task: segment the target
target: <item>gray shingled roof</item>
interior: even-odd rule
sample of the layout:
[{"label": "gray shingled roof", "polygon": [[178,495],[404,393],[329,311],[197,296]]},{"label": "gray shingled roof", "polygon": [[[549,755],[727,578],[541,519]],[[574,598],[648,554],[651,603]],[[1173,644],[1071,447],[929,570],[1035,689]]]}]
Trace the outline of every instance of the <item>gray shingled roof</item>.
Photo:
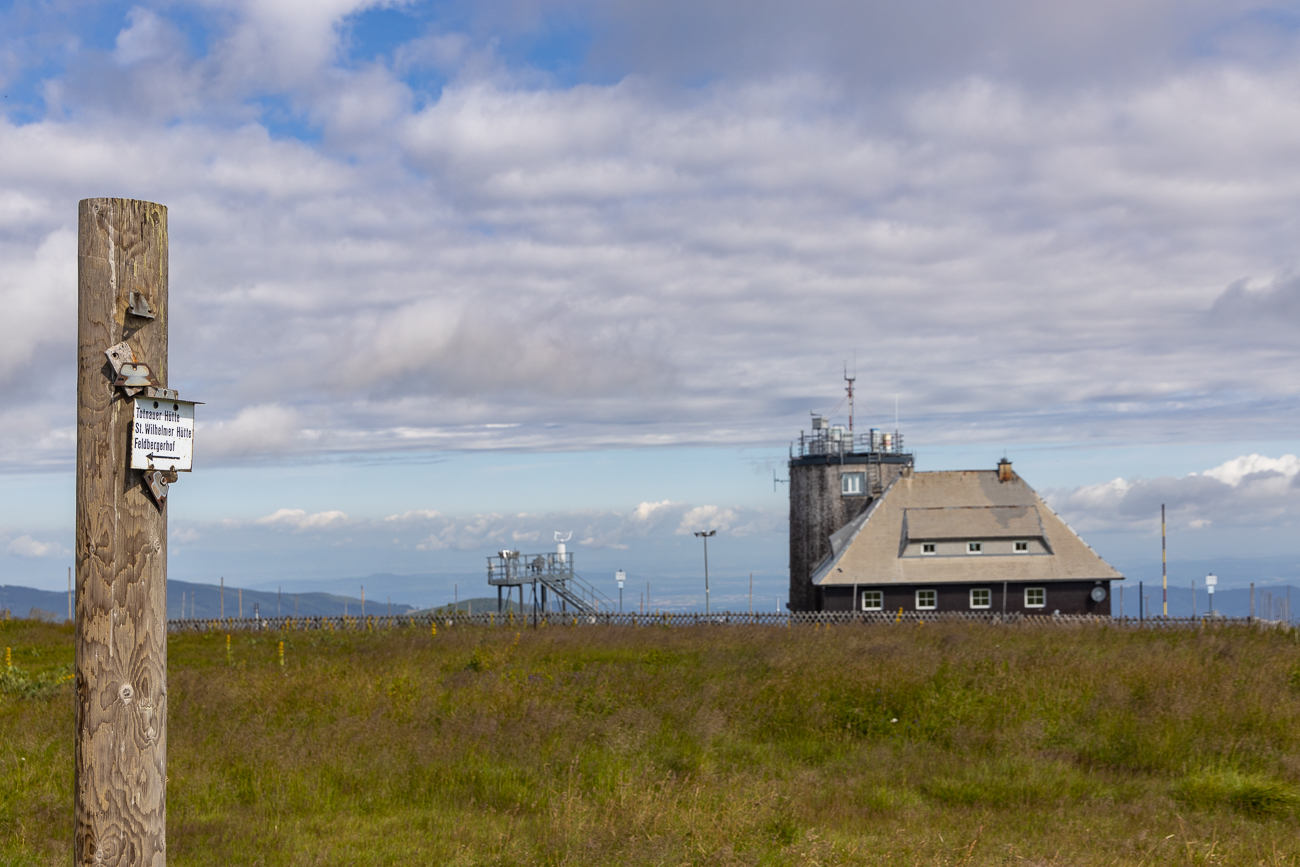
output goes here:
[{"label": "gray shingled roof", "polygon": [[1022,539],[1042,537],[1043,531],[1036,507],[1032,505],[1000,505],[996,506],[957,506],[908,508],[904,510],[904,536],[909,541],[932,540],[1014,538]]},{"label": "gray shingled roof", "polygon": [[[925,584],[1014,581],[1120,580],[1124,578],[1098,555],[1015,473],[1010,481],[1000,482],[996,470],[921,472],[896,479],[867,511],[832,536],[832,553],[813,573],[813,582],[820,585],[871,584]],[[1051,554],[920,557],[900,556],[909,539],[1011,538],[1043,538]]]}]

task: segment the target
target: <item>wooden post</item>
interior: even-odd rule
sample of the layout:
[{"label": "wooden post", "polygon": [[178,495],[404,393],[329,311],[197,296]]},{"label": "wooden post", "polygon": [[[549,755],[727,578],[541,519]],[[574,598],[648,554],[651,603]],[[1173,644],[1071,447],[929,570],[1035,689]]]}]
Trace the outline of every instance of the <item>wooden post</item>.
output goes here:
[{"label": "wooden post", "polygon": [[[137,361],[147,364],[161,386],[168,381],[168,255],[167,208],[144,201],[100,198],[79,202],[78,271],[78,387],[76,510],[76,721],[74,802],[74,860],[76,864],[165,865],[166,710],[166,597],[167,519],[143,485],[143,472],[128,469],[133,420],[133,401],[113,385],[113,372],[104,351],[124,340],[132,347]],[[143,295],[155,319],[127,313],[130,292]]]}]

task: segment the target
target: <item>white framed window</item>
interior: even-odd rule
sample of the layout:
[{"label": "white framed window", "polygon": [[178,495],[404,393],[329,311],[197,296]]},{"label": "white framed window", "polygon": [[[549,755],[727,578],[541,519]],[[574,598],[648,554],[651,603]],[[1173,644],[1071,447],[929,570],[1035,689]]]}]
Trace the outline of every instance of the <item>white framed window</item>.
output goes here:
[{"label": "white framed window", "polygon": [[968,554],[982,554],[982,542],[967,542],[967,550]]},{"label": "white framed window", "polygon": [[883,591],[877,590],[867,590],[862,592],[862,610],[867,611],[878,611],[883,609]]},{"label": "white framed window", "polygon": [[924,555],[936,555],[937,547],[936,543],[922,543],[921,552]]},{"label": "white framed window", "polygon": [[937,591],[933,589],[916,590],[916,608],[919,610],[933,610],[937,608]]},{"label": "white framed window", "polygon": [[864,487],[865,473],[845,473],[841,475],[841,491],[842,495],[862,495],[864,491]]},{"label": "white framed window", "polygon": [[1029,549],[1029,543],[1026,541],[1014,541],[1013,551],[1018,554],[1024,553],[1028,553]]},{"label": "white framed window", "polygon": [[975,609],[987,609],[991,607],[991,590],[987,588],[975,588],[970,591],[970,608]]},{"label": "white framed window", "polygon": [[1024,603],[1026,608],[1042,608],[1046,606],[1046,597],[1045,588],[1041,587],[1029,587],[1025,589],[1025,601]]}]

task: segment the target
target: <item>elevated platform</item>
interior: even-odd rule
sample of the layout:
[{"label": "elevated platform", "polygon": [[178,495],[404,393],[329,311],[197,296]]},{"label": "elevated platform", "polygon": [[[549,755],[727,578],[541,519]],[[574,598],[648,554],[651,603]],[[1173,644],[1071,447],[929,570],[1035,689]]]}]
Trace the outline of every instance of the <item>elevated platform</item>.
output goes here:
[{"label": "elevated platform", "polygon": [[506,550],[488,558],[488,584],[499,588],[498,595],[501,599],[500,588],[520,588],[520,606],[525,606],[522,587],[531,586],[533,593],[533,605],[543,612],[552,610],[550,604],[558,605],[559,612],[572,611],[585,614],[616,611],[618,605],[574,572],[572,552],[550,552],[530,554]]}]

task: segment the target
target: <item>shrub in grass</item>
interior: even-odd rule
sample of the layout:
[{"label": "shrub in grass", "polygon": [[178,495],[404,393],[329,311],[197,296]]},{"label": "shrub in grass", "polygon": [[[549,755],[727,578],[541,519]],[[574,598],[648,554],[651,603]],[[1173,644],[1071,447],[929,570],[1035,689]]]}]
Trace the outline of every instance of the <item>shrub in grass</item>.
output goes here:
[{"label": "shrub in grass", "polygon": [[58,694],[73,680],[72,665],[66,664],[54,669],[49,669],[32,674],[18,668],[0,668],[0,694],[31,699],[48,699]]},{"label": "shrub in grass", "polygon": [[1196,808],[1207,810],[1225,807],[1253,816],[1265,816],[1285,813],[1300,805],[1300,794],[1292,785],[1260,775],[1243,773],[1235,770],[1202,770],[1186,776],[1175,785],[1173,793],[1176,799]]}]

